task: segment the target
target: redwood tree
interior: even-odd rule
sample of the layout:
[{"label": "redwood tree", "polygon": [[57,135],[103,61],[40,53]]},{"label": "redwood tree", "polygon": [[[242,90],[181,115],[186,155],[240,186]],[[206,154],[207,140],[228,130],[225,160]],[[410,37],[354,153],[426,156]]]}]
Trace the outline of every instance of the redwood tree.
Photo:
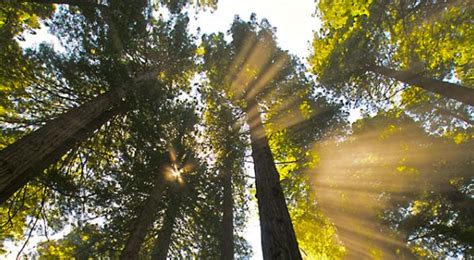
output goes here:
[{"label": "redwood tree", "polygon": [[[262,248],[264,259],[301,259],[300,253],[283,192],[280,183],[280,179],[262,122],[259,104],[272,101],[272,95],[278,95],[278,87],[287,86],[297,71],[296,61],[284,51],[277,47],[271,27],[265,19],[258,25],[254,15],[249,23],[236,18],[230,30],[233,39],[231,43],[225,42],[223,34],[209,36],[204,38],[204,46],[206,50],[204,57],[207,74],[212,86],[224,93],[229,101],[240,107],[245,114],[250,133],[250,139],[256,179],[256,195],[258,203],[261,231]],[[293,87],[304,87],[297,84],[293,85],[289,84]]]},{"label": "redwood tree", "polygon": [[[85,1],[33,1],[36,3],[23,3],[23,5],[37,5],[38,3],[77,4],[69,7],[71,10],[78,9],[85,12],[70,13],[62,8],[56,17],[54,32],[66,40],[65,47],[72,53],[68,58],[62,57],[70,63],[78,63],[78,68],[84,69],[74,72],[69,65],[66,71],[61,71],[64,66],[53,69],[65,80],[54,84],[65,84],[64,89],[68,89],[67,95],[77,95],[77,106],[69,111],[54,118],[46,118],[47,123],[33,132],[26,135],[0,152],[0,203],[5,202],[11,195],[48,166],[55,162],[71,149],[91,135],[98,128],[122,110],[114,108],[124,101],[129,104],[133,104],[137,92],[143,91],[147,94],[159,95],[164,92],[156,88],[165,88],[180,81],[186,81],[186,76],[175,74],[191,67],[194,47],[186,30],[187,20],[185,16],[176,14],[167,21],[156,22],[143,15],[147,6],[145,2],[133,1],[134,11],[128,12],[129,6],[112,4],[108,6],[85,6]],[[143,48],[148,41],[154,42],[154,48]],[[155,26],[150,33],[145,30],[147,24]],[[102,12],[87,12],[93,7],[99,8]],[[85,86],[101,84],[90,89],[81,86],[81,82]],[[109,17],[108,12],[115,12],[119,17]],[[148,61],[144,64],[137,61],[144,57]],[[38,78],[33,78],[28,84],[34,85]],[[96,83],[88,82],[84,83],[85,79],[95,79]],[[82,20],[80,25],[73,19]],[[172,91],[165,95],[175,95]],[[161,74],[159,82],[155,79]],[[80,91],[71,93],[71,89]],[[128,111],[133,106],[127,105]],[[181,8],[175,7],[177,13]],[[81,57],[78,61],[74,55]],[[70,38],[75,40],[72,44]],[[47,67],[55,64],[47,64]]]}]

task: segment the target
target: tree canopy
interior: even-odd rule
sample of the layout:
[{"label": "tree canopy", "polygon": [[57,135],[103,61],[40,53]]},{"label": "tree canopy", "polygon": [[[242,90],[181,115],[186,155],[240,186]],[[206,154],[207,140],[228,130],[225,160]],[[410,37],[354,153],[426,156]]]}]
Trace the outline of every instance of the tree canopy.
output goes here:
[{"label": "tree canopy", "polygon": [[[468,259],[474,256],[473,146],[474,98],[473,71],[473,5],[468,1],[317,0],[315,14],[322,26],[314,32],[310,57],[298,57],[282,47],[275,26],[254,12],[248,19],[236,15],[226,32],[203,33],[191,30],[193,14],[219,9],[217,1],[47,0],[6,1],[0,4],[0,254],[8,258],[71,259],[250,259],[259,245],[264,259],[439,259],[449,257]],[[58,45],[44,43],[32,48],[24,48],[25,34],[36,34],[41,27],[60,40]],[[259,221],[261,245],[250,244],[248,222]],[[354,111],[361,111],[360,117],[353,117]]]}]

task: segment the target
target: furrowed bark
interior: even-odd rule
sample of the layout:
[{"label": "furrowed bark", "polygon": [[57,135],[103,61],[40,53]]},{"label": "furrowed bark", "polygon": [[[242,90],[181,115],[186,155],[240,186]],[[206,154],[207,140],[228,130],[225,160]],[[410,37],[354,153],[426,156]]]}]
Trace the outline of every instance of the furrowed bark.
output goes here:
[{"label": "furrowed bark", "polygon": [[136,218],[131,226],[131,233],[128,239],[124,248],[121,253],[120,258],[121,260],[132,259],[138,259],[139,252],[148,232],[152,226],[155,220],[155,214],[162,197],[163,190],[165,186],[163,180],[161,173],[157,178],[152,192],[149,197],[143,205],[137,218]]},{"label": "furrowed bark", "polygon": [[[225,167],[224,171],[223,186],[223,216],[221,225],[222,231],[222,235],[220,243],[220,260],[234,260],[234,241],[233,228],[234,230],[233,221],[233,208],[234,200],[233,202],[232,181],[232,174],[231,167]],[[224,165],[229,165],[228,163]]]},{"label": "furrowed bark", "polygon": [[37,174],[41,173],[44,169],[58,160],[68,151],[80,142],[86,139],[97,129],[113,117],[123,111],[114,107],[121,103],[124,93],[122,89],[118,88],[117,89],[101,95],[90,101],[78,107],[74,108],[43,126],[35,131],[27,135],[0,151],[0,203],[4,202]]},{"label": "furrowed bark", "polygon": [[152,252],[151,259],[156,260],[166,260],[168,254],[172,236],[176,220],[179,214],[179,210],[181,203],[181,194],[179,188],[172,189],[176,192],[176,200],[168,206],[165,216],[163,220],[163,224],[159,232]]},{"label": "furrowed bark", "polygon": [[474,106],[474,89],[469,88],[462,86],[458,84],[446,82],[430,78],[423,77],[417,74],[406,71],[399,71],[391,69],[386,67],[373,65],[373,66],[369,67],[369,70],[378,74],[395,79],[401,82],[419,87],[429,92],[435,93],[448,98],[453,99],[468,105]]},{"label": "furrowed bark", "polygon": [[250,130],[252,153],[254,163],[256,182],[256,195],[258,202],[259,214],[261,230],[261,235],[263,258],[268,260],[281,259],[291,260],[296,259],[301,259],[300,252],[289,213],[279,179],[279,174],[275,166],[274,159],[268,143],[258,109],[258,104],[254,97],[246,98],[247,104],[247,120]]}]

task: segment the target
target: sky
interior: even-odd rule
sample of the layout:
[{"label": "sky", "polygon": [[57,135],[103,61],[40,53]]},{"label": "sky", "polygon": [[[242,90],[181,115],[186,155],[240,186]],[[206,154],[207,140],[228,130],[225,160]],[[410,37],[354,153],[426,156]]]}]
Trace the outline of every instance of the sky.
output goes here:
[{"label": "sky", "polygon": [[[276,27],[276,33],[278,42],[281,48],[304,59],[310,55],[310,46],[313,36],[313,31],[318,30],[320,25],[318,20],[314,15],[316,8],[314,0],[295,0],[291,1],[277,0],[219,0],[217,9],[212,12],[208,11],[198,13],[190,12],[192,18],[190,22],[191,31],[196,31],[199,26],[201,33],[226,32],[230,27],[235,15],[239,15],[243,20],[248,20],[252,13],[256,13],[258,21],[265,18],[269,21],[272,26]],[[251,209],[249,221],[243,235],[252,246],[254,253],[252,259],[262,259],[260,240],[260,229],[256,203],[254,200],[251,204]],[[41,28],[36,35],[28,34],[24,35],[25,41],[21,43],[22,47],[34,47],[41,42],[47,42],[51,43],[55,46],[56,50],[61,51],[58,40],[53,35],[49,34],[46,28]],[[253,171],[249,169],[249,175],[253,175]],[[247,168],[253,168],[253,165],[247,165]]]},{"label": "sky", "polygon": [[239,15],[243,20],[248,20],[252,13],[256,13],[258,20],[265,18],[269,21],[271,25],[277,28],[277,34],[278,42],[283,49],[287,49],[292,53],[302,57],[307,57],[310,53],[310,43],[313,37],[313,30],[319,29],[320,24],[317,18],[313,16],[316,10],[316,6],[313,0],[295,0],[291,1],[283,0],[219,0],[217,9],[213,12],[203,12],[199,13],[197,19],[191,21],[191,29],[199,27],[203,33],[218,32],[224,32],[229,29],[235,15]]},{"label": "sky", "polygon": [[[226,32],[230,27],[235,15],[239,15],[243,20],[249,20],[252,13],[256,13],[259,21],[264,18],[268,19],[272,26],[277,28],[277,38],[279,46],[302,58],[309,56],[310,52],[310,43],[313,37],[313,31],[319,29],[320,25],[318,18],[313,16],[316,10],[316,6],[313,0],[296,0],[292,1],[278,0],[219,0],[217,9],[214,11],[202,11],[198,13],[190,12],[191,19],[190,24],[191,31],[195,32],[198,27],[201,29],[201,33]],[[58,39],[48,33],[47,28],[43,27],[34,34],[24,34],[25,41],[19,43],[24,47],[33,47],[42,42],[53,43],[58,50],[61,50]]]}]

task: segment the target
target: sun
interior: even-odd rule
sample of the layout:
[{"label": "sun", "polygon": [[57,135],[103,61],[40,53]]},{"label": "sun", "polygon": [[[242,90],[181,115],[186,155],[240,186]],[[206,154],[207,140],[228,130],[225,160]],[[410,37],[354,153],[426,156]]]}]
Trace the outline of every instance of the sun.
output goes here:
[{"label": "sun", "polygon": [[175,179],[176,177],[176,179],[181,177],[182,171],[182,169],[178,169],[176,165],[173,165],[172,167],[171,174]]}]

